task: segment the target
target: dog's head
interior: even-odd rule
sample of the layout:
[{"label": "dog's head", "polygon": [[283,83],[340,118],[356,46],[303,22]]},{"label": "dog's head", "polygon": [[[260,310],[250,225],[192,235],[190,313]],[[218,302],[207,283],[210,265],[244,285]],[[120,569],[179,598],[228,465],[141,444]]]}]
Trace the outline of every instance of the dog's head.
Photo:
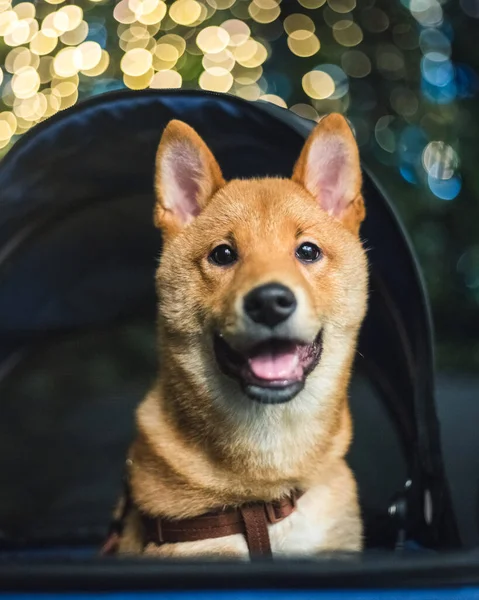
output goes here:
[{"label": "dog's head", "polygon": [[162,137],[157,155],[155,224],[163,231],[164,248],[157,275],[162,355],[180,363],[185,378],[208,390],[211,396],[233,395],[245,402],[252,400],[270,404],[291,401],[311,381],[329,387],[347,379],[359,328],[365,313],[367,288],[367,264],[359,236],[359,228],[365,212],[361,191],[361,175],[357,145],[346,120],[341,115],[329,115],[318,124],[307,141],[297,162],[291,179],[274,178],[224,181],[219,165],[204,142],[193,129],[178,120],[170,122]]}]

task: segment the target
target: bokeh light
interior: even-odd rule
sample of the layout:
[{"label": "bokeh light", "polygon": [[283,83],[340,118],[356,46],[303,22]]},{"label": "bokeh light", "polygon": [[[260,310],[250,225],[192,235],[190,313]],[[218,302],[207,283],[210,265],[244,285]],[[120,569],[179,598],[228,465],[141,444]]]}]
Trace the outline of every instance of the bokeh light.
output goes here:
[{"label": "bokeh light", "polygon": [[[348,112],[359,142],[413,185],[422,186],[438,198],[452,197],[461,187],[461,165],[459,148],[439,135],[431,136],[430,131],[439,128],[444,135],[457,114],[456,99],[472,97],[479,88],[479,77],[469,69],[452,61],[451,32],[442,0],[400,0],[394,11],[385,0],[265,0],[143,0],[20,1],[0,0],[0,39],[4,47],[4,60],[1,72],[0,143],[2,152],[36,123],[90,95],[118,88],[142,89],[199,88],[208,91],[234,94],[247,100],[273,102],[315,122],[328,111]],[[461,11],[471,19],[479,18],[475,0],[461,0]]]}]

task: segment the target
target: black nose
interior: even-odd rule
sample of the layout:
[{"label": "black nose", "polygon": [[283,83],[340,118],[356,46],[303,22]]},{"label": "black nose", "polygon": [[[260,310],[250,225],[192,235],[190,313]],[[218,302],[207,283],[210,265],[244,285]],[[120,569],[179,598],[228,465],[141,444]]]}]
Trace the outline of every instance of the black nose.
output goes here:
[{"label": "black nose", "polygon": [[297,303],[293,292],[282,284],[272,283],[255,288],[246,295],[244,299],[244,309],[247,315],[255,322],[272,328],[285,320],[294,312]]}]

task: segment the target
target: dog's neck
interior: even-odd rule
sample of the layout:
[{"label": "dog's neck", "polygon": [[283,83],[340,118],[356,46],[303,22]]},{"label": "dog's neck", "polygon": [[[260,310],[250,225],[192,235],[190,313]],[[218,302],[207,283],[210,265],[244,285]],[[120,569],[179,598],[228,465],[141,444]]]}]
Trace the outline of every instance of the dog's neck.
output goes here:
[{"label": "dog's neck", "polygon": [[248,397],[236,381],[221,374],[215,365],[203,354],[162,346],[160,374],[156,390],[156,397],[171,426],[176,427],[184,438],[199,451],[207,453],[216,464],[228,465],[231,470],[237,466],[243,474],[248,467],[253,471],[264,469],[278,469],[278,475],[297,470],[297,465],[313,453],[316,458],[327,453],[337,430],[341,425],[342,413],[348,413],[347,392],[355,339],[339,339],[328,344],[332,351],[326,352],[320,364],[306,381],[304,389],[292,400],[283,404],[261,404]]},{"label": "dog's neck", "polygon": [[[201,358],[194,359],[190,353],[166,352],[164,346],[158,382],[138,409],[137,416],[139,434],[130,455],[135,465],[133,471],[133,488],[139,480],[137,501],[142,508],[151,512],[159,510],[160,497],[162,511],[175,516],[180,505],[191,514],[198,514],[218,505],[239,503],[257,499],[272,500],[290,492],[292,488],[308,489],[324,479],[324,473],[345,456],[350,440],[351,428],[347,397],[347,389],[353,352],[325,354],[319,367],[308,377],[304,390],[293,400],[282,405],[261,405],[245,396],[236,382],[209,372]],[[345,347],[343,339],[338,346]]]}]

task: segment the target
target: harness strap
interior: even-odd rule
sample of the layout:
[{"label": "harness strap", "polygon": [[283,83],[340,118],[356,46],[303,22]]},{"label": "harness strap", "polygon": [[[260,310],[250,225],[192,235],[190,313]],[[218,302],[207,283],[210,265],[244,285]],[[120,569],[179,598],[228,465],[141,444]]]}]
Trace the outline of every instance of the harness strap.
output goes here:
[{"label": "harness strap", "polygon": [[[251,558],[264,557],[271,557],[272,553],[268,529],[268,524],[275,524],[286,518],[294,512],[298,500],[304,493],[299,491],[293,491],[290,495],[279,500],[268,502],[256,502],[209,512],[196,517],[183,519],[170,519],[140,514],[145,533],[145,539],[144,546],[150,543],[161,545],[165,543],[178,543],[225,537],[237,534],[241,534],[245,536]],[[116,518],[111,525],[107,539],[101,551],[102,556],[116,554],[127,514],[133,506],[128,482],[125,477],[124,484],[124,492],[118,507]]]},{"label": "harness strap", "polygon": [[271,557],[272,555],[270,540],[267,525],[266,513],[260,504],[255,504],[251,505],[246,505],[240,508],[240,512],[242,517],[245,528],[245,537],[251,557],[261,556],[266,557]]},{"label": "harness strap", "polygon": [[142,519],[146,535],[145,545],[152,543],[158,545],[165,543],[177,543],[224,537],[237,534],[244,534],[251,557],[271,557],[272,553],[268,531],[268,523],[273,524],[281,521],[287,517],[295,510],[297,500],[303,494],[295,491],[289,496],[277,501],[249,503],[241,506],[207,513],[196,517],[176,520],[163,518],[153,518],[142,514]]}]

